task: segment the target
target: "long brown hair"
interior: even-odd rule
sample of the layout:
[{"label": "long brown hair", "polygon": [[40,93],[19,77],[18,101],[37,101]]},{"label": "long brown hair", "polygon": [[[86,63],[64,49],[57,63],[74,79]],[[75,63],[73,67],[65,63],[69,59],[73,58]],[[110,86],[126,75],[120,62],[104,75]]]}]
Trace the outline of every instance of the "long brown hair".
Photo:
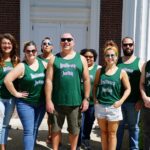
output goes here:
[{"label": "long brown hair", "polygon": [[20,62],[20,60],[18,56],[18,52],[17,54],[18,50],[18,46],[16,40],[13,35],[9,34],[11,33],[6,33],[1,35],[0,36],[0,67],[4,67],[5,65],[4,60],[5,62],[3,55],[2,48],[1,47],[2,41],[4,38],[10,40],[10,41],[12,44],[12,49],[10,53],[10,58],[12,63],[14,67]]}]

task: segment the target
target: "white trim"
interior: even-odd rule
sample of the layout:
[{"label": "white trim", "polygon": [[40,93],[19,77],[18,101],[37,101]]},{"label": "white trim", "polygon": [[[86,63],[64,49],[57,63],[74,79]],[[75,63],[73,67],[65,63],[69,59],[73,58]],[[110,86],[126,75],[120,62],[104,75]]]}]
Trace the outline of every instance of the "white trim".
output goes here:
[{"label": "white trim", "polygon": [[90,41],[89,39],[90,43],[90,48],[94,48],[97,52],[99,56],[99,33],[100,29],[99,31],[100,25],[100,0],[91,0],[91,13],[90,28],[90,33],[89,31],[90,37]]},{"label": "white trim", "polygon": [[[32,16],[31,17],[33,22],[37,22],[41,21],[43,22],[47,22],[51,23],[52,21],[55,22],[64,22],[68,21],[78,23],[87,23],[88,21],[87,17],[88,18],[89,18],[88,15],[90,13],[90,9],[86,8],[71,8],[63,9],[65,8],[60,8],[54,7],[56,8],[42,7],[35,7],[35,6],[31,8],[32,14]],[[69,16],[68,18],[66,17]]]},{"label": "white trim", "polygon": [[122,30],[122,37],[129,36],[133,38],[135,42],[135,55],[141,58],[146,61],[146,60],[150,59],[150,50],[149,52],[150,46],[150,8],[150,0],[124,0],[123,3],[123,11]]},{"label": "white trim", "polygon": [[24,42],[29,40],[30,38],[30,25],[31,27],[30,22],[30,0],[21,0],[20,3],[20,51],[21,57],[22,59],[23,47]]}]

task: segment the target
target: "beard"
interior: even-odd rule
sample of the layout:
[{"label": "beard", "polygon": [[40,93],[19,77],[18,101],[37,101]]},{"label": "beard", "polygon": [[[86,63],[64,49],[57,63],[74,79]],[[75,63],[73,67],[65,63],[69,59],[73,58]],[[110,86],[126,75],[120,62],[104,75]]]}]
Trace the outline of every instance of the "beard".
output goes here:
[{"label": "beard", "polygon": [[134,51],[132,50],[129,51],[125,49],[126,50],[123,50],[124,57],[125,56],[132,56]]}]

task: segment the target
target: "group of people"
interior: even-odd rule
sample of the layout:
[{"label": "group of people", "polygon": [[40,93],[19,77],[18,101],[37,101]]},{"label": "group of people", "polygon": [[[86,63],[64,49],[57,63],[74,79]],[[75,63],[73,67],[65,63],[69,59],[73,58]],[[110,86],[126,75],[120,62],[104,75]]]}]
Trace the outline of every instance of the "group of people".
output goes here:
[{"label": "group of people", "polygon": [[61,35],[60,40],[61,51],[54,56],[52,53],[53,48],[52,39],[48,37],[44,38],[41,44],[41,50],[42,54],[38,56],[36,44],[32,41],[29,41],[24,44],[23,53],[24,51],[24,60],[21,62],[17,54],[18,48],[15,38],[11,34],[7,33],[0,36],[0,144],[1,150],[6,150],[6,146],[8,135],[9,123],[15,107],[16,106],[19,117],[23,126],[23,140],[24,150],[33,150],[37,139],[38,129],[45,114],[46,111],[48,115],[48,132],[47,143],[52,143],[53,150],[58,150],[61,142],[62,136],[61,131],[66,117],[67,120],[69,136],[70,150],[79,150],[81,146],[88,150],[92,149],[90,145],[90,136],[95,117],[97,119],[101,134],[101,144],[103,150],[119,150],[121,149],[124,130],[127,124],[129,132],[129,146],[131,150],[139,150],[139,129],[140,111],[142,108],[142,119],[143,141],[144,139],[143,148],[145,150],[150,150],[150,136],[149,123],[150,119],[148,119],[150,111],[150,69],[148,68],[150,65],[150,61],[145,63],[134,55],[134,42],[132,38],[126,36],[122,41],[123,57],[119,58],[119,50],[117,45],[113,40],[106,41],[103,48],[104,60],[104,65],[100,66],[96,64],[97,54],[96,50],[92,49],[82,49],[79,53],[75,51],[75,41],[74,36],[70,33],[65,33]]}]

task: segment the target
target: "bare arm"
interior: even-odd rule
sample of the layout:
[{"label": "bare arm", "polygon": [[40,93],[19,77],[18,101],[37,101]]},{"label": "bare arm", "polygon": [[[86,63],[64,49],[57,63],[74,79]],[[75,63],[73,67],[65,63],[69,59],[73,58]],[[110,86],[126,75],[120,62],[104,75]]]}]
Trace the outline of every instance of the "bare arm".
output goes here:
[{"label": "bare arm", "polygon": [[54,109],[54,106],[52,100],[52,91],[53,87],[52,83],[53,79],[53,65],[55,57],[51,58],[47,66],[46,76],[45,87],[46,102],[46,108],[47,112],[53,113]]},{"label": "bare arm", "polygon": [[138,66],[139,66],[139,70],[142,72],[143,67],[145,63],[143,62],[145,61],[140,60]]},{"label": "bare arm", "polygon": [[145,85],[145,69],[146,63],[145,63],[142,68],[142,71],[140,81],[140,90],[142,98],[144,102],[145,107],[149,107],[150,109],[150,97],[147,96],[145,90],[144,83]]},{"label": "bare arm", "polygon": [[116,107],[116,108],[121,106],[125,100],[126,100],[129,95],[131,91],[131,88],[129,80],[127,73],[123,70],[121,72],[121,77],[120,77],[124,87],[124,91],[123,95],[120,100],[114,103],[114,107]]},{"label": "bare arm", "polygon": [[82,108],[82,112],[87,110],[89,105],[89,101],[88,103],[87,98],[89,98],[90,92],[90,79],[88,67],[86,59],[82,56],[81,55],[81,60],[83,64],[83,76],[84,90],[84,97],[81,108]]},{"label": "bare arm", "polygon": [[[142,99],[140,94],[140,97],[138,101],[137,101],[135,105],[135,109],[138,111],[142,108],[143,104]],[[144,61],[140,60],[138,65],[139,67],[140,72],[142,73],[143,65],[144,65]]]},{"label": "bare arm", "polygon": [[28,95],[29,94],[25,91],[20,92],[15,89],[13,82],[15,80],[24,74],[24,67],[23,63],[19,63],[16,67],[9,72],[4,79],[4,83],[10,93],[14,96],[18,98],[26,98]]},{"label": "bare arm", "polygon": [[97,96],[96,97],[97,93],[96,95],[97,91],[97,88],[100,80],[100,76],[101,68],[99,68],[96,73],[96,74],[93,87],[93,95],[94,103],[98,103]]}]

